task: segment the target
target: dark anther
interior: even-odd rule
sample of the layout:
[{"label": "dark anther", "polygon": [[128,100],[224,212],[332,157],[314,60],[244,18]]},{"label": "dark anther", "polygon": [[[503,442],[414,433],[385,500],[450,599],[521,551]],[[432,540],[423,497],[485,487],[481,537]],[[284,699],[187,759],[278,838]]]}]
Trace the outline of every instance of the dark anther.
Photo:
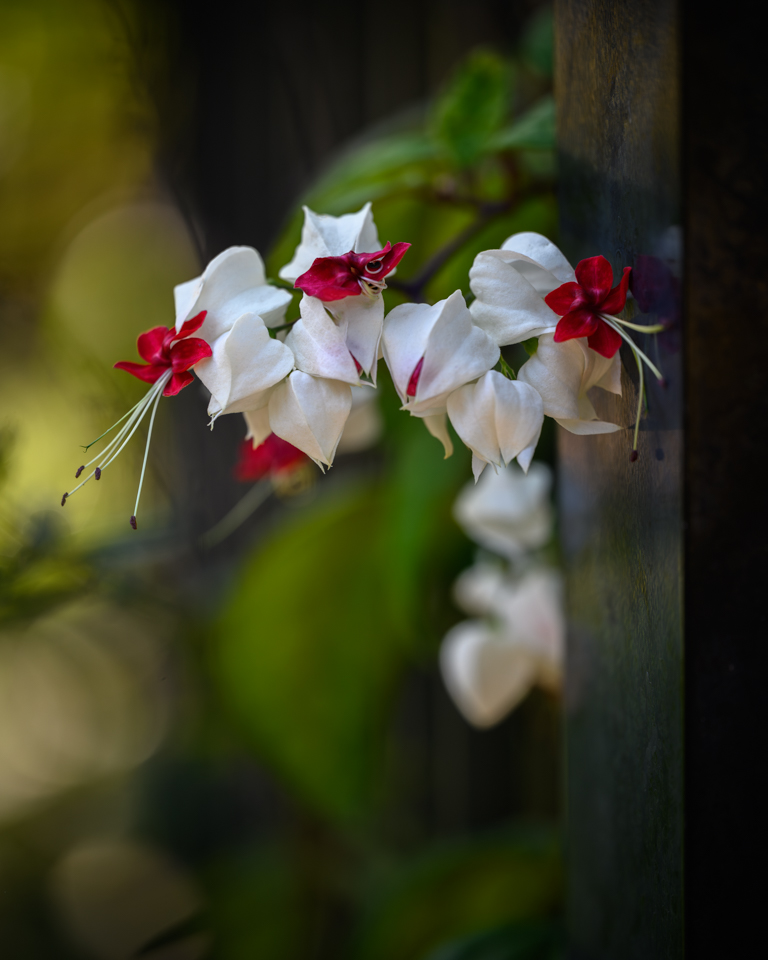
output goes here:
[{"label": "dark anther", "polygon": [[94,474],[96,481],[100,480],[101,474],[101,470],[98,466],[97,468],[95,468]]},{"label": "dark anther", "polygon": [[61,506],[63,507],[68,497],[68,493],[65,492],[62,497],[61,502]]},{"label": "dark anther", "polygon": [[137,524],[136,517],[131,515],[130,520],[130,525],[135,531],[137,528]]},{"label": "dark anther", "polygon": [[85,468],[84,465],[78,468],[76,472],[75,477],[77,480]]},{"label": "dark anther", "polygon": [[638,451],[635,449],[631,451],[630,458],[630,462],[634,462],[637,461],[638,457]]}]

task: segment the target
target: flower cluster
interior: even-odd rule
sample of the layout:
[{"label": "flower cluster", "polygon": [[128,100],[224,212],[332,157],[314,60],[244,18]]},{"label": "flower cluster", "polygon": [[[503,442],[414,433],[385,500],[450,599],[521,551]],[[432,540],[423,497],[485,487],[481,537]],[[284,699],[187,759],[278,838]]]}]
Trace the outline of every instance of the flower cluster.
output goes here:
[{"label": "flower cluster", "polygon": [[514,464],[497,473],[488,470],[477,484],[464,489],[455,503],[454,515],[467,534],[488,553],[458,578],[453,591],[458,606],[475,618],[458,623],[444,638],[440,653],[440,667],[447,690],[464,717],[476,727],[492,727],[518,705],[534,685],[552,691],[559,690],[562,674],[565,625],[562,604],[562,585],[559,573],[543,562],[536,552],[551,539],[553,524],[550,496],[552,477],[548,467],[535,461],[526,476]]},{"label": "flower cluster", "polygon": [[[386,317],[382,291],[411,244],[380,242],[369,203],[357,212],[339,217],[319,215],[306,207],[301,242],[278,276],[302,292],[298,321],[284,322],[292,291],[267,281],[263,260],[251,247],[231,247],[215,258],[197,278],[175,287],[175,327],[153,329],[138,337],[138,353],[147,363],[120,362],[116,366],[153,385],[146,396],[116,425],[124,425],[102,452],[77,472],[96,464],[83,482],[62,497],[62,503],[92,477],[98,480],[150,413],[149,441],[159,398],[176,394],[197,376],[210,393],[208,409],[211,427],[220,415],[243,413],[247,438],[256,449],[274,435],[325,469],[332,464],[353,408],[353,393],[376,388],[378,360],[384,358],[405,411],[422,420],[450,456],[453,448],[447,421],[470,451],[476,481],[489,463],[496,470],[516,460],[525,472],[530,465],[546,414],[574,433],[605,433],[622,428],[599,419],[587,395],[592,386],[621,393],[619,346],[626,339],[639,365],[642,397],[642,360],[659,376],[659,372],[629,339],[625,328],[646,330],[616,316],[626,304],[630,268],[613,288],[611,267],[603,257],[592,257],[573,269],[556,246],[538,234],[522,233],[510,237],[500,248],[478,254],[468,278],[475,298],[469,308],[460,290],[436,304],[408,303],[395,307]],[[515,376],[501,355],[501,347],[523,342],[532,355]],[[131,523],[134,529],[147,453]]]}]

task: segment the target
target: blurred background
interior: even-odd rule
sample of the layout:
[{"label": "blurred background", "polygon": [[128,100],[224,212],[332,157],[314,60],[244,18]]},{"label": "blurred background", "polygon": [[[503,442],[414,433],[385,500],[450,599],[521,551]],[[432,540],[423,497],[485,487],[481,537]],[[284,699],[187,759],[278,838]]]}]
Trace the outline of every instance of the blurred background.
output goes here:
[{"label": "blurred background", "polygon": [[[306,469],[272,483],[239,464],[245,425],[238,414],[207,428],[205,389],[198,383],[160,405],[138,532],[129,528],[144,443],[132,444],[105,477],[59,508],[86,445],[143,395],[143,386],[111,366],[134,355],[138,332],[174,321],[172,291],[229,244],[252,244],[264,254],[270,278],[289,260],[300,236],[302,203],[337,216],[371,201],[381,239],[414,244],[386,295],[388,308],[409,297],[434,301],[467,286],[472,258],[522,229],[557,237],[551,10],[532,0],[410,3],[406,6],[203,3],[168,0],[5,0],[0,7],[0,485],[0,940],[4,957],[315,960],[482,960],[558,956],[561,902],[559,706],[556,693],[535,688],[507,718],[486,731],[469,726],[445,691],[437,663],[441,638],[461,617],[451,586],[479,551],[453,518],[452,504],[471,476],[468,453],[458,444],[451,460],[418,421],[404,416],[383,368],[376,402],[328,475]],[[259,508],[216,526],[246,497]],[[554,439],[545,433],[536,457],[553,463]]]}]

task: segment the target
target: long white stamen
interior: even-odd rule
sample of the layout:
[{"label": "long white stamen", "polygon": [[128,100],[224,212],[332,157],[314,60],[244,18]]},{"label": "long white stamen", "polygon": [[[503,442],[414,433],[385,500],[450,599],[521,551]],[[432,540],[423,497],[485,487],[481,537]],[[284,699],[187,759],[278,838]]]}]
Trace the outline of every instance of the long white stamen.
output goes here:
[{"label": "long white stamen", "polygon": [[146,399],[146,394],[130,409],[110,427],[99,436],[95,440],[84,446],[84,450],[86,451],[101,440],[105,436],[108,434],[124,420],[132,414],[136,409],[138,407],[145,403]]},{"label": "long white stamen", "polygon": [[600,316],[605,320],[628,328],[639,332],[652,334],[661,332],[666,329],[664,325],[660,324],[652,325],[648,326],[638,325],[611,315],[601,314]]},{"label": "long white stamen", "polygon": [[122,451],[138,428],[153,401],[157,403],[165,386],[172,375],[172,371],[168,370],[155,383],[142,400],[129,411],[130,418],[117,435],[100,453],[89,462],[86,467],[97,460],[102,461],[88,476],[69,492],[65,493],[62,499],[62,504],[96,475],[98,469],[99,475],[111,464]]},{"label": "long white stamen", "polygon": [[602,316],[605,322],[613,329],[630,345],[631,349],[637,353],[645,362],[659,381],[664,381],[664,377],[650,359],[646,356],[644,352],[640,350],[628,335],[619,327],[605,316]]},{"label": "long white stamen", "polygon": [[[163,394],[159,390],[152,409],[148,431],[143,462],[135,506],[133,514],[131,518],[131,526],[136,530],[136,517],[143,485],[152,434],[155,417],[159,402]],[[170,370],[165,377],[165,383],[170,377]]]},{"label": "long white stamen", "polygon": [[633,459],[637,459],[637,454],[639,426],[641,416],[644,393],[644,373],[642,363],[635,347],[632,352],[635,358],[638,369],[639,376],[638,389],[638,403],[633,444]]}]

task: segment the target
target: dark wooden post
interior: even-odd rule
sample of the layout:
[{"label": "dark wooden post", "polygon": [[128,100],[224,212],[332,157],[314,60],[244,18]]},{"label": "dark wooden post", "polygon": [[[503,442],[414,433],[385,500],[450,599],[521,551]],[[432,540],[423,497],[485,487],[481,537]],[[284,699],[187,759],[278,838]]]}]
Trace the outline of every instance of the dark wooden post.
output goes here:
[{"label": "dark wooden post", "polygon": [[[753,930],[747,907],[759,894],[748,869],[758,821],[755,814],[763,723],[757,712],[764,672],[766,512],[762,505],[765,450],[767,307],[765,220],[766,100],[754,17],[708,3],[687,6],[668,0],[558,0],[556,13],[563,250],[573,261],[602,252],[618,269],[634,265],[637,301],[644,313],[673,323],[671,331],[641,345],[662,365],[669,386],[650,385],[637,463],[630,463],[628,435],[560,438],[560,489],[570,608],[566,717],[569,893],[568,924],[574,958],[668,958],[688,956],[739,956]],[[633,418],[638,379],[628,353],[623,400],[601,399],[605,415],[629,425]]]}]

